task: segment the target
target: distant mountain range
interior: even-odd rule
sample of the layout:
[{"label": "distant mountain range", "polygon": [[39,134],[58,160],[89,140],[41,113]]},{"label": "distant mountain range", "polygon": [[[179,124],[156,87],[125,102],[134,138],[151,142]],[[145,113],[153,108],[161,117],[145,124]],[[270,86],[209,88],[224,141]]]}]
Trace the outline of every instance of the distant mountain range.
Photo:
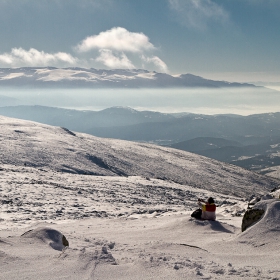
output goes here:
[{"label": "distant mountain range", "polygon": [[108,128],[109,130],[113,127],[122,127],[144,123],[157,122],[164,122],[177,118],[171,114],[166,114],[150,111],[138,111],[128,107],[114,107],[98,111],[85,111],[66,109],[42,106],[35,105],[37,106],[10,106],[0,107],[0,114],[11,117],[34,121],[52,125],[66,127],[72,130],[87,133],[94,132],[94,128]]},{"label": "distant mountain range", "polygon": [[15,98],[6,96],[4,95],[0,95],[0,106],[10,106],[23,105],[24,103],[24,102]]},{"label": "distant mountain range", "polygon": [[[280,113],[274,113],[245,116],[235,115],[204,115],[183,113],[181,114],[170,114],[148,111],[138,111],[128,107],[114,107],[99,111],[82,111],[40,106],[8,106],[4,107],[0,107],[0,115],[34,121],[52,125],[64,127],[73,131],[88,133],[100,137],[112,138],[142,142],[148,142],[171,147],[195,153],[215,159],[237,165],[251,170],[260,171],[268,167],[276,166],[280,165],[280,131],[279,127],[280,119]],[[263,173],[271,171],[268,170]]]},{"label": "distant mountain range", "polygon": [[177,114],[164,113],[149,111],[140,111],[127,107],[113,107],[99,111],[84,111],[42,106],[8,106],[0,107],[0,114],[11,117],[35,121],[47,124],[66,127],[72,130],[91,134],[102,137],[113,138],[117,138],[127,140],[172,144],[200,137],[211,137],[224,139],[238,142],[243,145],[250,145],[259,144],[270,139],[278,139],[280,136],[279,124],[280,120],[280,113],[270,113],[245,116],[229,114],[227,115],[207,115],[187,113]]},{"label": "distant mountain range", "polygon": [[104,88],[169,88],[192,87],[211,88],[223,88],[256,87],[251,84],[209,80],[201,77],[190,74],[172,75],[139,69],[127,70],[123,69],[107,70],[100,69],[70,68],[40,67],[24,67],[22,68],[0,68],[0,86],[17,86],[40,87],[51,87]]}]

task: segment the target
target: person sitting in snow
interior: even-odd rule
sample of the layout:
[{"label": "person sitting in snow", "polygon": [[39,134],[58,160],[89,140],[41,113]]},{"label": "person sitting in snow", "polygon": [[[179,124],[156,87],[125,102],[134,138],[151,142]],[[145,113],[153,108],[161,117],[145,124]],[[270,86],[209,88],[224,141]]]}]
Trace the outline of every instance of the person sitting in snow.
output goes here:
[{"label": "person sitting in snow", "polygon": [[193,212],[191,216],[192,217],[199,219],[212,220],[216,220],[216,206],[212,197],[209,197],[207,201],[201,200],[203,199],[198,199],[198,204],[200,208]]}]

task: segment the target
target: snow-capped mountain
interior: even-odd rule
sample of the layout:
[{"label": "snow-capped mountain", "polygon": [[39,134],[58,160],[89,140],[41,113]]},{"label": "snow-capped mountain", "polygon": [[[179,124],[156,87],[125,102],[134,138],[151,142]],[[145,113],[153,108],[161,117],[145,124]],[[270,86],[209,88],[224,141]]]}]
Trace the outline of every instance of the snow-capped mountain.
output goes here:
[{"label": "snow-capped mountain", "polygon": [[75,87],[98,88],[157,88],[168,87],[172,88],[181,87],[203,87],[212,88],[235,87],[254,87],[254,85],[249,84],[231,83],[223,81],[216,81],[205,79],[201,77],[190,74],[172,75],[164,73],[160,73],[139,69],[128,70],[122,69],[111,70],[76,68],[61,68],[47,67],[43,68],[37,67],[25,67],[21,68],[0,68],[0,86],[24,86],[51,87]]}]

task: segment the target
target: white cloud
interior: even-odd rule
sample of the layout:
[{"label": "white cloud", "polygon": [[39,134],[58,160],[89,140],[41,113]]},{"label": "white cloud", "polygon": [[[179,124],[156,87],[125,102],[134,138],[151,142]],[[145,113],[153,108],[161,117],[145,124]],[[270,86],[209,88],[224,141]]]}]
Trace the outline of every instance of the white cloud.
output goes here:
[{"label": "white cloud", "polygon": [[165,72],[167,71],[167,66],[161,59],[156,56],[149,57],[146,54],[158,49],[150,42],[148,37],[144,33],[139,33],[131,32],[124,28],[120,27],[115,27],[111,29],[103,32],[101,32],[97,35],[90,36],[86,38],[78,44],[74,49],[80,53],[85,53],[94,50],[99,50],[99,55],[94,61],[100,62],[106,66],[110,68],[127,68],[129,69],[136,68],[130,59],[128,58],[126,53],[134,54],[134,59],[136,54],[139,58],[146,63],[153,64],[159,69]]},{"label": "white cloud", "polygon": [[136,68],[124,53],[118,54],[120,55],[113,54],[112,50],[104,49],[100,49],[102,50],[99,50],[100,55],[96,58],[96,61],[103,63],[106,66],[110,68],[122,68],[131,69]]},{"label": "white cloud", "polygon": [[111,49],[111,50],[128,52],[137,53],[149,50],[153,50],[156,48],[149,41],[148,37],[142,33],[138,33],[130,32],[124,28],[120,27],[115,27],[111,29],[104,32],[102,32],[97,35],[90,36],[83,40],[76,48],[80,52],[87,52],[93,49]]},{"label": "white cloud", "polygon": [[[21,48],[14,48],[9,52],[0,54],[0,67],[21,67],[25,66],[30,67],[43,66],[48,66],[65,67],[69,66],[94,67],[99,63],[109,68],[114,68],[133,69],[142,67],[138,64],[142,61],[143,65],[148,66],[147,69],[151,67],[166,72],[168,71],[167,65],[157,56],[152,55],[157,49],[149,40],[149,39],[145,34],[130,32],[124,28],[116,27],[109,30],[102,32],[95,36],[88,37],[77,45],[75,49],[77,52],[75,57],[68,53],[63,52],[49,53],[32,48],[28,50]],[[95,52],[88,52],[90,51],[95,49]]]},{"label": "white cloud", "polygon": [[141,56],[143,57],[141,57],[144,62],[151,63],[155,65],[159,70],[164,72],[168,72],[168,68],[167,66],[159,57],[155,56],[151,57],[147,57],[143,55]]},{"label": "white cloud", "polygon": [[224,22],[228,21],[229,17],[228,12],[221,6],[211,0],[169,0],[169,4],[171,9],[176,13],[176,19],[182,24],[188,27],[191,27],[199,29],[205,29],[209,21],[213,21]]},{"label": "white cloud", "polygon": [[43,51],[39,51],[33,48],[27,51],[22,48],[13,48],[10,53],[5,53],[0,56],[0,63],[5,65],[14,67],[15,66],[48,66],[53,65],[51,66],[58,65],[73,65],[78,62],[78,59],[67,53],[63,52],[58,52],[53,54],[47,53]]}]

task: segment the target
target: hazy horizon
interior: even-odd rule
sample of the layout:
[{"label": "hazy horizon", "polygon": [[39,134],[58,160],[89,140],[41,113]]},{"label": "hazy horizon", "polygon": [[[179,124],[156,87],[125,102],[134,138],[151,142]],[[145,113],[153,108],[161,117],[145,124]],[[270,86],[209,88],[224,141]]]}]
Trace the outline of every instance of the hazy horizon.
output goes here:
[{"label": "hazy horizon", "polygon": [[252,114],[276,112],[280,111],[280,92],[271,90],[256,88],[243,88],[235,89],[231,88],[215,89],[185,89],[176,88],[174,89],[47,89],[39,88],[35,89],[21,88],[1,88],[0,95],[18,99],[22,104],[29,105],[38,105],[64,108],[80,110],[91,110],[96,111],[111,107],[117,106],[130,107],[141,111],[145,110],[156,111],[164,113],[179,113],[183,112],[203,114],[231,114],[248,115]]}]

